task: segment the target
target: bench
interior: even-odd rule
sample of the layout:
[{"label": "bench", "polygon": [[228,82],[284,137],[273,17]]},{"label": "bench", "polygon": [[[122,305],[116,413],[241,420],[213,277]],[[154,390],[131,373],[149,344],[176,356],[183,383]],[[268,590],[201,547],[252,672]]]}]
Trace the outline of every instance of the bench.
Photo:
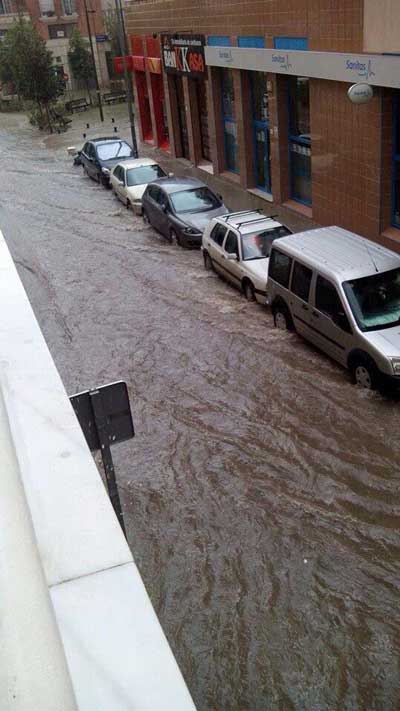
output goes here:
[{"label": "bench", "polygon": [[67,111],[71,112],[69,113],[74,113],[74,111],[83,111],[89,108],[90,106],[85,96],[83,98],[71,100],[66,102],[65,106]]},{"label": "bench", "polygon": [[121,91],[117,92],[111,92],[104,94],[103,95],[103,100],[105,104],[111,104],[121,102],[125,102],[127,98],[127,95],[125,91]]},{"label": "bench", "polygon": [[66,117],[62,114],[51,108],[49,112],[51,120],[53,121],[55,126],[59,129],[66,130],[68,126],[68,124],[72,122],[72,119]]}]

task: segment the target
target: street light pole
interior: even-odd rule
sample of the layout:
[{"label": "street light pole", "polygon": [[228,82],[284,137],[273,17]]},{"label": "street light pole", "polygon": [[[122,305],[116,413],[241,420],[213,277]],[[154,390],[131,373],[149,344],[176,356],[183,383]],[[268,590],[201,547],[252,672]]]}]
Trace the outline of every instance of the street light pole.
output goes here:
[{"label": "street light pole", "polygon": [[119,39],[121,48],[123,55],[123,59],[124,77],[127,96],[129,118],[130,124],[133,152],[135,157],[138,157],[138,152],[133,109],[133,95],[131,78],[129,74],[126,60],[127,52],[127,45],[123,10],[121,0],[115,0],[118,24]]},{"label": "street light pole", "polygon": [[96,91],[101,122],[105,122],[104,121],[103,109],[101,100],[100,87],[98,79],[97,70],[94,51],[89,18],[89,12],[87,6],[87,0],[84,0],[84,5],[86,18],[87,28],[88,33],[94,73],[96,87]]}]

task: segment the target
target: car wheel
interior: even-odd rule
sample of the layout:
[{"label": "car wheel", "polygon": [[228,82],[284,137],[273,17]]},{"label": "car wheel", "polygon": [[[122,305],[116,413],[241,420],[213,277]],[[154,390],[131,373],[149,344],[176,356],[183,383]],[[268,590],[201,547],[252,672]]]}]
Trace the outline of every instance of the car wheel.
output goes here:
[{"label": "car wheel", "polygon": [[173,244],[177,246],[181,246],[181,241],[178,235],[175,230],[171,229],[170,232],[170,238],[171,244]]},{"label": "car wheel", "polygon": [[212,271],[214,270],[213,263],[209,254],[206,250],[203,254],[204,266],[207,271]]},{"label": "car wheel", "polygon": [[247,301],[251,302],[255,301],[255,293],[253,284],[251,282],[246,280],[243,284],[242,286],[244,295]]},{"label": "car wheel", "polygon": [[102,173],[97,174],[99,175],[98,180],[99,182],[104,188],[108,189],[109,187],[109,181]]},{"label": "car wheel", "polygon": [[151,224],[148,216],[146,211],[144,209],[142,212],[143,222],[148,225],[150,225]]},{"label": "car wheel", "polygon": [[294,326],[291,316],[285,304],[277,303],[273,309],[274,323],[275,327],[282,330],[293,330]]},{"label": "car wheel", "polygon": [[360,356],[354,360],[351,367],[353,378],[356,385],[365,389],[374,390],[378,387],[378,370],[373,360],[365,356]]},{"label": "car wheel", "polygon": [[128,198],[126,202],[126,207],[128,210],[132,208],[132,206]]}]

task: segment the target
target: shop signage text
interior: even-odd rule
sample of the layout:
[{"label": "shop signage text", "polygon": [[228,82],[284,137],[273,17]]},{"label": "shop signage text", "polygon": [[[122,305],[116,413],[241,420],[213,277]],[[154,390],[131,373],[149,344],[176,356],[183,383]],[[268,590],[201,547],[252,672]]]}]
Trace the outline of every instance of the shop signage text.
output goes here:
[{"label": "shop signage text", "polygon": [[161,41],[162,47],[162,54],[164,70],[169,73],[192,76],[204,75],[205,71],[205,62],[204,49],[205,39],[203,35],[162,35]]},{"label": "shop signage text", "polygon": [[400,56],[378,55],[355,55],[333,52],[321,52],[301,50],[294,50],[282,52],[275,49],[245,48],[235,46],[228,48],[212,46],[206,46],[204,50],[207,66],[229,66],[233,68],[322,79],[345,82],[353,84],[363,82],[376,86],[400,88]]}]

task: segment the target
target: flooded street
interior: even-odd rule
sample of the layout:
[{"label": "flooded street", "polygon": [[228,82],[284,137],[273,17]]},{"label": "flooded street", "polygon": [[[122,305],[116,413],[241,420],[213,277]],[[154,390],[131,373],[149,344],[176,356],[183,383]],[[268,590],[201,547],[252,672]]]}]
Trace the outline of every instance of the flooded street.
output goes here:
[{"label": "flooded street", "polygon": [[274,329],[271,313],[264,307],[246,302],[241,294],[204,269],[200,252],[172,246],[73,165],[65,150],[66,136],[45,141],[20,117],[0,115],[0,225],[68,394],[123,378],[128,384],[136,432],[136,439],[113,450],[130,546],[162,625],[199,711],[395,711],[400,708],[400,542],[399,441],[400,401],[354,388],[347,373],[295,335]]}]

